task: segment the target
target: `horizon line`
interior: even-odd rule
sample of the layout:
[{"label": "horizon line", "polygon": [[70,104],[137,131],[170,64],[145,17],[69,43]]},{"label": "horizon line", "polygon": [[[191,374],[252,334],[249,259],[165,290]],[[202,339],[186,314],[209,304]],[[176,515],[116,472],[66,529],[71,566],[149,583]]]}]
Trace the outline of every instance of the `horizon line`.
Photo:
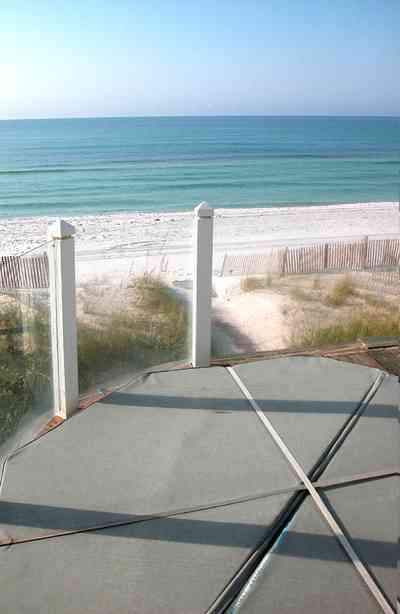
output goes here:
[{"label": "horizon line", "polygon": [[186,118],[228,118],[226,117],[239,118],[361,118],[390,118],[399,119],[400,115],[395,115],[386,113],[372,114],[279,114],[245,114],[229,113],[227,114],[190,114],[186,115],[178,114],[121,115],[68,116],[48,117],[1,118],[0,122],[17,121],[49,121],[72,120],[120,119],[163,119]]}]

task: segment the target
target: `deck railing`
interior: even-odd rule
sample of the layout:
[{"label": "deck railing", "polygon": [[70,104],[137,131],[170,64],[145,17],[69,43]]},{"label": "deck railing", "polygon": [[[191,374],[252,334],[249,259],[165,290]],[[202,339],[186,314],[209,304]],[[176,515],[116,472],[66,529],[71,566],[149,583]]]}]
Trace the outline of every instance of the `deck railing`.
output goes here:
[{"label": "deck railing", "polygon": [[[26,288],[48,288],[51,326],[51,354],[54,403],[54,413],[65,418],[75,411],[79,400],[76,308],[76,279],[75,268],[74,227],[60,220],[49,228],[47,253],[28,257],[0,257],[0,291],[11,291]],[[378,239],[366,237],[360,240],[340,242],[321,242],[306,246],[270,248],[266,254],[238,255],[225,254],[219,276],[252,275],[273,271],[281,276],[342,271],[383,271],[400,264],[400,240],[393,238]],[[211,354],[213,255],[213,210],[206,202],[195,207],[193,227],[193,280],[191,362],[194,367],[205,367],[210,364]]]}]

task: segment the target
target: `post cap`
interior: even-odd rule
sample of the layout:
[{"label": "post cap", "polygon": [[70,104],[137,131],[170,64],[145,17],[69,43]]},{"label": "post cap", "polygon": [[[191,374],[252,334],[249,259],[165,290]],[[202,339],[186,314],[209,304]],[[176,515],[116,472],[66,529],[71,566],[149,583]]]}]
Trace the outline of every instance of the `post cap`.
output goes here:
[{"label": "post cap", "polygon": [[197,217],[204,218],[209,218],[213,217],[214,212],[213,208],[209,206],[207,202],[203,202],[201,203],[195,207],[194,211],[197,216]]},{"label": "post cap", "polygon": [[54,239],[64,239],[72,237],[75,233],[75,227],[72,225],[61,219],[59,219],[52,223],[48,225],[48,234],[49,238]]}]

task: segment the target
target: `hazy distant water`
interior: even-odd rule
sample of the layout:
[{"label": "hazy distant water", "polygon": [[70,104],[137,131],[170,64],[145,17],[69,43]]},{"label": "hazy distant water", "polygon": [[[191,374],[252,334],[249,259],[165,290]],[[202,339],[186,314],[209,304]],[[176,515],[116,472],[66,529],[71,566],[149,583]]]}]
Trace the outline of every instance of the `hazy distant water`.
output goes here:
[{"label": "hazy distant water", "polygon": [[203,199],[217,207],[241,207],[339,203],[398,200],[399,194],[400,170],[400,118],[315,118],[243,117],[183,118],[131,118],[9,121],[0,122],[0,216],[66,215],[135,210],[143,211],[188,210]]}]

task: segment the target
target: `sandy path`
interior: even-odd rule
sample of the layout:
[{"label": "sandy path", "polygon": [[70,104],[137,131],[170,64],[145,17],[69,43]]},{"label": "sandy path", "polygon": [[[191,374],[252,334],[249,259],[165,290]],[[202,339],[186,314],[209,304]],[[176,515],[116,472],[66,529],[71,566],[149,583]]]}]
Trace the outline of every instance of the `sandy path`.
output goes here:
[{"label": "sandy path", "polygon": [[213,313],[219,321],[227,324],[231,333],[236,329],[237,335],[233,334],[230,341],[231,347],[229,349],[229,341],[220,335],[217,340],[218,348],[221,354],[235,353],[239,351],[246,352],[280,349],[286,346],[290,331],[288,319],[285,314],[291,303],[287,296],[264,290],[259,290],[245,293],[225,298],[213,298]]}]

